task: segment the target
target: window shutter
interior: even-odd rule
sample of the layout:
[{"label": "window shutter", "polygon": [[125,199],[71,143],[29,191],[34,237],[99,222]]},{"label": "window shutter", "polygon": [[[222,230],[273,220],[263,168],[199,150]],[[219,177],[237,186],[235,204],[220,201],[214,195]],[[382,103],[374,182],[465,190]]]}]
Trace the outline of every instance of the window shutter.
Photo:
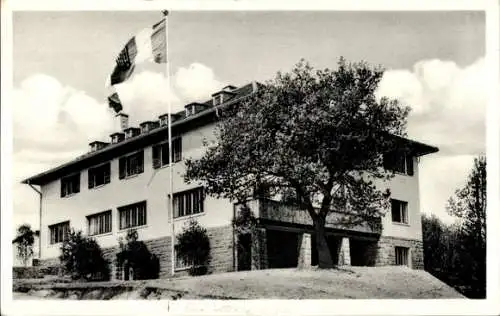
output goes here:
[{"label": "window shutter", "polygon": [[94,175],[93,169],[89,169],[88,172],[88,188],[90,189],[94,187],[95,186],[94,179],[95,178]]},{"label": "window shutter", "polygon": [[413,158],[411,155],[406,155],[407,175],[413,176],[414,175],[414,171]]},{"label": "window shutter", "polygon": [[160,155],[160,146],[157,145],[152,147],[152,151],[153,167],[155,169],[159,168],[161,166]]},{"label": "window shutter", "polygon": [[104,170],[104,183],[110,183],[110,172],[111,168],[110,163],[109,163],[105,165]]},{"label": "window shutter", "polygon": [[180,136],[173,141],[173,162],[177,162],[181,160],[182,158],[182,139]]},{"label": "window shutter", "polygon": [[80,192],[80,174],[79,172],[76,176],[75,174],[75,186],[74,193],[76,193]]},{"label": "window shutter", "polygon": [[140,151],[137,155],[137,171],[138,173],[142,173],[144,170],[144,151]]},{"label": "window shutter", "polygon": [[61,197],[67,196],[66,195],[66,187],[64,179],[61,179]]},{"label": "window shutter", "polygon": [[119,161],[119,179],[121,179],[125,178],[125,159],[127,158],[120,158]]}]

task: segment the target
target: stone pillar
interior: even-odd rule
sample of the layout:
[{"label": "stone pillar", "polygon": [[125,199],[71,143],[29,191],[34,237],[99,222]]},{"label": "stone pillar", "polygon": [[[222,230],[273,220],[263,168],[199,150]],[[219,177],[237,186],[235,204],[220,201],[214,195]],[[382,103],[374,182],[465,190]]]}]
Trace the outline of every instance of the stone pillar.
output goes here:
[{"label": "stone pillar", "polygon": [[266,229],[264,228],[255,228],[252,233],[252,244],[251,257],[252,255],[251,262],[251,270],[266,269],[267,267],[267,250]]},{"label": "stone pillar", "polygon": [[338,259],[339,257],[338,265],[349,265],[351,264],[350,259],[350,247],[349,238],[347,237],[342,237],[341,241],[339,244],[339,254]]},{"label": "stone pillar", "polygon": [[311,266],[311,235],[308,233],[304,233],[301,235],[299,235],[299,247],[300,245],[299,252],[298,267],[301,268],[310,268]]}]

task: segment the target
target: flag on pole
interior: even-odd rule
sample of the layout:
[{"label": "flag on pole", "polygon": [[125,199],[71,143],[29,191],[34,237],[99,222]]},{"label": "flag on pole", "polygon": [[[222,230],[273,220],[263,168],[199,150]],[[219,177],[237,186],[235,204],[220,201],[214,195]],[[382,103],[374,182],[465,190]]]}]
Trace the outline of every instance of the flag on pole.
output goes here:
[{"label": "flag on pole", "polygon": [[111,108],[117,113],[119,113],[123,108],[123,107],[119,98],[118,94],[116,92],[114,93],[108,97],[108,103]]},{"label": "flag on pole", "polygon": [[[166,52],[166,20],[162,19],[161,21],[148,28],[142,30],[129,40],[116,59],[116,64],[110,76],[108,77],[106,85],[111,86],[125,82],[132,74],[136,65],[145,62],[165,63],[167,59]],[[116,91],[108,97],[108,104],[117,112],[121,111],[122,107]]]}]

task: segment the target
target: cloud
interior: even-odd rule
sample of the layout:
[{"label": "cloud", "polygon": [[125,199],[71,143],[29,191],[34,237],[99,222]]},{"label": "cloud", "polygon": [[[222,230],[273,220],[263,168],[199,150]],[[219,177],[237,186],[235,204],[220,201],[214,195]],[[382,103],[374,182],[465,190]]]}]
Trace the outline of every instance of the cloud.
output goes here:
[{"label": "cloud", "polygon": [[171,78],[171,90],[169,95],[167,80],[164,73],[145,70],[136,74],[129,80],[121,84],[116,86],[117,91],[124,107],[123,111],[129,115],[130,124],[137,125],[143,121],[156,119],[159,115],[168,113],[168,105],[167,100],[170,100],[173,111],[178,111],[182,110],[184,105],[190,102],[199,101],[205,101],[210,98],[211,94],[222,88],[223,83],[217,79],[212,69],[204,65],[197,63],[193,63],[186,67],[181,67],[177,71]]},{"label": "cloud", "polygon": [[447,214],[445,208],[448,198],[454,195],[454,191],[463,186],[472,167],[474,157],[485,152],[485,120],[487,97],[486,67],[484,58],[480,58],[473,63],[465,67],[461,67],[452,61],[443,61],[438,59],[418,61],[411,70],[401,69],[389,70],[384,74],[377,92],[378,97],[385,96],[397,99],[412,108],[408,121],[408,136],[413,139],[437,146],[440,150],[438,154],[434,154],[422,157],[419,166],[419,179],[421,210],[426,213],[434,213],[446,222],[452,222],[453,218]]},{"label": "cloud", "polygon": [[175,76],[175,86],[183,100],[188,102],[199,101],[206,101],[210,96],[210,95],[223,87],[224,83],[216,79],[215,75],[212,69],[204,65],[197,63],[193,63],[186,68],[180,67]]},{"label": "cloud", "polygon": [[486,67],[484,58],[480,58],[472,64],[462,68],[452,61],[442,61],[437,59],[420,61],[414,65],[412,70],[387,70],[382,79],[377,93],[378,97],[385,96],[398,99],[412,108],[408,121],[408,133],[411,138],[438,146],[442,155],[456,155],[479,154],[485,152],[485,119],[487,99]]},{"label": "cloud", "polygon": [[[36,223],[38,206],[37,196],[28,186],[20,184],[21,180],[71,160],[87,151],[89,142],[96,140],[109,141],[109,135],[117,128],[113,112],[105,102],[98,101],[84,92],[72,87],[66,86],[55,78],[45,74],[35,74],[22,81],[13,91],[13,130],[14,134],[13,145],[13,178],[14,226],[25,222]],[[136,125],[142,121],[155,119],[168,111],[166,99],[170,99],[174,111],[182,110],[185,103],[209,99],[211,94],[222,87],[223,83],[217,80],[212,69],[199,63],[193,63],[187,67],[179,69],[172,77],[172,90],[168,94],[167,81],[163,73],[146,70],[137,72],[131,79],[116,87],[124,106],[124,111],[130,115],[130,124]]]}]

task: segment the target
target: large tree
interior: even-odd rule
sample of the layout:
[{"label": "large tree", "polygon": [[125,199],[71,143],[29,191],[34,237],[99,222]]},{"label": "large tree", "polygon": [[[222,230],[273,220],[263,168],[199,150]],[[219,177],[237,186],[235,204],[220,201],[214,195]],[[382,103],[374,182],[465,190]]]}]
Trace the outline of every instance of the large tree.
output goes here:
[{"label": "large tree", "polygon": [[463,188],[456,190],[455,197],[451,197],[448,202],[447,209],[450,214],[459,218],[460,227],[462,238],[461,249],[466,256],[461,260],[464,267],[464,277],[470,277],[473,285],[481,296],[484,294],[486,283],[486,206],[487,202],[486,197],[486,158],[482,156],[474,159],[474,165]]},{"label": "large tree", "polygon": [[292,191],[301,207],[310,215],[314,226],[319,268],[329,268],[334,266],[325,235],[325,224],[327,215],[332,212],[342,212],[342,224],[370,221],[381,216],[387,208],[390,192],[381,190],[375,183],[389,179],[393,174],[384,169],[382,154],[402,145],[401,138],[392,136],[405,136],[406,122],[409,108],[401,106],[397,101],[384,98],[377,100],[375,93],[384,71],[364,63],[348,63],[341,57],[336,69],[315,70],[302,59],[289,73],[278,73],[276,77],[262,86],[253,94],[236,106],[225,108],[216,129],[217,142],[209,146],[202,159],[186,160],[187,170],[185,176],[186,181],[203,181],[208,194],[241,202],[254,195],[256,188],[266,187],[273,195]]},{"label": "large tree", "polygon": [[18,227],[16,236],[12,243],[16,245],[18,258],[21,259],[22,263],[26,266],[28,264],[29,260],[33,255],[33,246],[35,237],[35,233],[31,228],[30,224],[23,224]]}]

